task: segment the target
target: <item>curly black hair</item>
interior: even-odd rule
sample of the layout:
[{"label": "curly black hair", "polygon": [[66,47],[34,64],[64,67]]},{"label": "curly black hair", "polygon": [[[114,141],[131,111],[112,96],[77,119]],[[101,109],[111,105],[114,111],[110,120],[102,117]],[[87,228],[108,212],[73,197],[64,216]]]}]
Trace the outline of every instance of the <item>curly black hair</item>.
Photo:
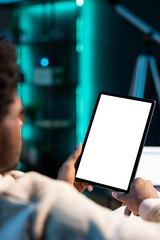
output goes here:
[{"label": "curly black hair", "polygon": [[3,41],[1,37],[0,39],[0,122],[2,121],[8,112],[9,105],[13,102],[14,94],[17,90],[17,85],[19,81],[19,69],[16,62],[17,62],[16,48],[15,47],[12,43]]}]

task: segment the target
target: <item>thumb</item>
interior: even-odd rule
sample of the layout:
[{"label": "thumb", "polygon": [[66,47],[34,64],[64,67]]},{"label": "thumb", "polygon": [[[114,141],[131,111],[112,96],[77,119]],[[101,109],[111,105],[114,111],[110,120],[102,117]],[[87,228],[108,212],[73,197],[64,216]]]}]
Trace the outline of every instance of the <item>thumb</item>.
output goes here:
[{"label": "thumb", "polygon": [[126,207],[124,211],[124,215],[126,216],[130,216],[132,212],[126,205]]},{"label": "thumb", "polygon": [[81,153],[82,149],[82,145],[83,144],[79,143],[74,151],[69,158],[68,161],[73,162],[71,163],[75,164],[77,160]]},{"label": "thumb", "polygon": [[124,202],[125,202],[126,195],[123,193],[112,192],[112,196],[119,201]]}]

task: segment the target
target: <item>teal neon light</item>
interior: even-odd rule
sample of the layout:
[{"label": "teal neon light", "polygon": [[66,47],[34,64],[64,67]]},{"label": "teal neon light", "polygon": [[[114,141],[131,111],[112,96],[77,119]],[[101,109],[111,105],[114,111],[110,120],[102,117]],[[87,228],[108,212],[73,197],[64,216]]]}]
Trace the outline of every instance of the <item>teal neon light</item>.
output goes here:
[{"label": "teal neon light", "polygon": [[93,0],[89,0],[87,1],[86,1],[82,9],[81,14],[81,19],[83,20],[78,21],[78,26],[83,23],[83,30],[81,31],[83,34],[83,51],[78,55],[79,61],[78,69],[79,75],[79,81],[81,89],[78,93],[77,95],[79,99],[77,101],[77,121],[78,119],[77,130],[77,141],[83,141],[89,122],[92,113],[93,101],[91,100],[94,100],[93,91],[94,67],[95,69],[94,62],[94,52],[93,52],[95,28],[94,29],[95,10],[95,6],[92,1]]},{"label": "teal neon light", "polygon": [[39,130],[31,125],[26,123],[25,123],[22,129],[22,136],[23,140],[28,141],[26,140],[31,140],[38,141],[41,137],[39,133]]},{"label": "teal neon light", "polygon": [[76,50],[78,53],[82,53],[84,48],[83,43],[83,19],[79,17],[78,19],[77,17],[76,24]]},{"label": "teal neon light", "polygon": [[16,48],[17,60],[17,65],[21,66],[19,65],[21,65],[20,52],[20,48],[17,44]]},{"label": "teal neon light", "polygon": [[77,143],[82,142],[83,140],[83,131],[84,133],[83,124],[82,118],[83,116],[83,101],[82,94],[83,96],[83,91],[81,86],[77,86],[76,91],[76,121],[77,119],[76,126],[76,137]]}]

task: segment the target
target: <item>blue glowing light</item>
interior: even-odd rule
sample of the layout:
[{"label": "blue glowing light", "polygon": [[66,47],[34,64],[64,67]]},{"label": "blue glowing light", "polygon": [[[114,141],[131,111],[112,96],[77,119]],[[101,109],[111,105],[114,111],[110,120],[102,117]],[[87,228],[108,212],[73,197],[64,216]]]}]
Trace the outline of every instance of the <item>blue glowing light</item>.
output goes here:
[{"label": "blue glowing light", "polygon": [[49,64],[49,60],[46,58],[42,58],[40,61],[41,66],[43,67],[47,67]]}]

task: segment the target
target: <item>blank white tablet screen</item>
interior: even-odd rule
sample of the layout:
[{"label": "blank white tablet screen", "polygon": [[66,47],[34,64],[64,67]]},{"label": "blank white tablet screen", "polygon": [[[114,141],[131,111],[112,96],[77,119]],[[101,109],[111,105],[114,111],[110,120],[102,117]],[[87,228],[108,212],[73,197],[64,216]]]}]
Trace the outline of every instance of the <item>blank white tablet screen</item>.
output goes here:
[{"label": "blank white tablet screen", "polygon": [[92,124],[79,166],[76,176],[78,178],[121,189],[127,190],[137,155],[148,117],[151,107],[151,103],[135,100],[105,95],[101,95],[99,102]]}]

